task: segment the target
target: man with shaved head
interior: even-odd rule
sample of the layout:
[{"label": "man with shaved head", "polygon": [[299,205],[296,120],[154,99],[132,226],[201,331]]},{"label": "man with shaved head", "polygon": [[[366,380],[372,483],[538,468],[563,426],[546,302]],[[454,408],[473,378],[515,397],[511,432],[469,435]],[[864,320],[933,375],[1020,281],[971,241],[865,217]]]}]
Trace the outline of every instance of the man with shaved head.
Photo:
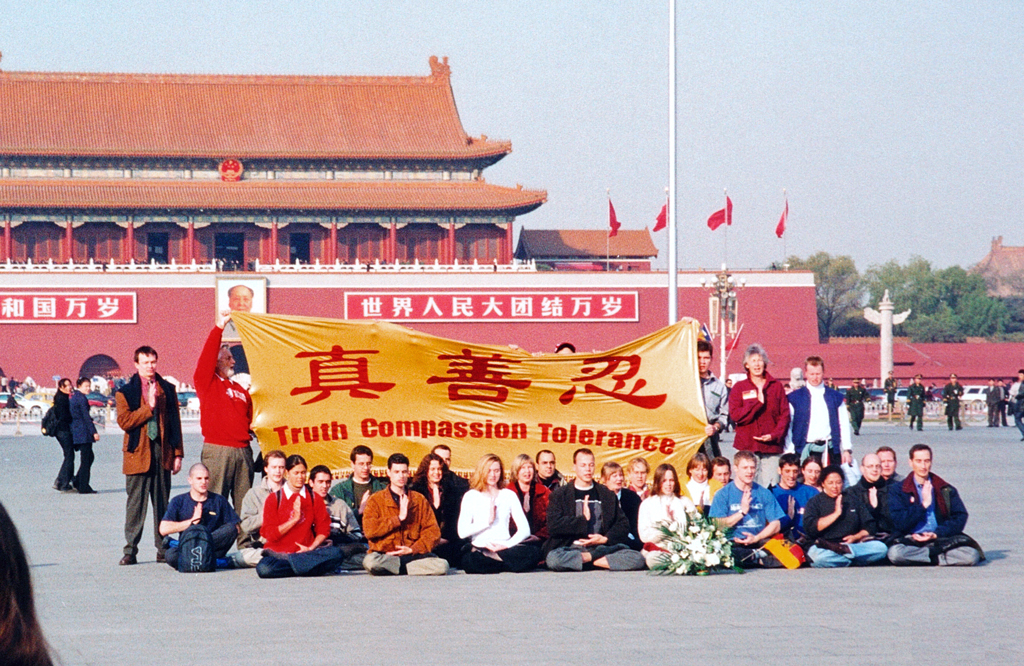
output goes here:
[{"label": "man with shaved head", "polygon": [[862,477],[858,482],[849,488],[848,492],[856,496],[871,513],[877,527],[876,535],[884,539],[893,533],[893,525],[888,506],[888,487],[893,481],[882,476],[882,463],[880,457],[873,453],[868,453],[862,458],[860,468]]},{"label": "man with shaved head", "polygon": [[170,535],[184,532],[195,527],[207,531],[214,546],[215,558],[224,558],[239,534],[240,519],[224,497],[209,491],[210,475],[209,471],[203,463],[196,463],[189,469],[188,480],[190,488],[189,492],[174,497],[169,503],[167,510],[159,524],[160,535],[164,537],[166,563],[176,569],[178,565],[179,553],[177,542],[170,539]]}]

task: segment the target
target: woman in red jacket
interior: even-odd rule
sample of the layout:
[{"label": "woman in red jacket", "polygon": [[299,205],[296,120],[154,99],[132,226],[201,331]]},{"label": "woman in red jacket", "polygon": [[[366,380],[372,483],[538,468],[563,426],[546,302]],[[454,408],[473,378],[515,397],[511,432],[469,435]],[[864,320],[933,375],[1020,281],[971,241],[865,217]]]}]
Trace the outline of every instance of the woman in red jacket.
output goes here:
[{"label": "woman in red jacket", "polygon": [[[335,571],[344,557],[339,549],[331,545],[327,538],[330,532],[330,518],[322,498],[313,492],[307,484],[307,464],[301,455],[290,455],[285,462],[285,482],[281,489],[269,495],[264,504],[263,521],[260,533],[265,543],[264,550],[269,551],[257,567],[257,572],[261,578],[287,577],[293,575],[318,575]],[[314,556],[297,558],[297,556],[316,551]]]},{"label": "woman in red jacket", "polygon": [[729,417],[736,425],[734,449],[754,452],[758,460],[758,471],[754,481],[765,488],[778,481],[778,460],[783,451],[790,420],[789,404],[783,385],[766,371],[769,362],[766,352],[760,344],[754,343],[747,348],[744,355],[744,366],[747,371],[747,378],[736,383],[729,394]]}]

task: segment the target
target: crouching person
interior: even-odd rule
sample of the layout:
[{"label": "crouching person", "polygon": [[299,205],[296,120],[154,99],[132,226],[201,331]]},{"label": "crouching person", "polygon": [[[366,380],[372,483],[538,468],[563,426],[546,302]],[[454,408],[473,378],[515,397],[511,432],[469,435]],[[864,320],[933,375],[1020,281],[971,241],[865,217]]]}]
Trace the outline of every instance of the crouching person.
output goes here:
[{"label": "crouching person", "polygon": [[913,473],[901,482],[889,485],[889,508],[896,533],[901,535],[888,550],[889,561],[897,565],[949,565],[972,566],[984,559],[984,553],[976,541],[963,533],[968,517],[968,513],[955,487],[931,473],[932,451],[926,444],[916,444],[910,448],[910,461]]},{"label": "crouching person", "polygon": [[290,455],[285,462],[285,484],[266,498],[260,532],[265,542],[264,556],[256,567],[259,578],[280,578],[294,576],[313,576],[334,573],[340,566],[344,557],[340,550],[329,543],[330,519],[323,501],[307,484],[307,464],[301,455]]},{"label": "crouching person", "polygon": [[550,537],[545,544],[544,551],[548,568],[553,571],[580,571],[587,567],[595,567],[613,570],[643,570],[646,563],[642,554],[629,548],[625,543],[631,526],[614,493],[603,485],[594,482],[595,457],[591,449],[581,448],[574,452],[573,460],[575,475],[574,483],[558,487],[552,491],[548,507],[547,522]]},{"label": "crouching person", "polygon": [[432,550],[439,542],[441,533],[432,509],[427,499],[419,493],[406,491],[409,478],[409,460],[404,454],[394,453],[388,459],[388,487],[373,494],[366,503],[363,515],[363,531],[369,542],[369,552],[364,556],[363,567],[373,575],[445,575],[448,571],[447,561],[433,554]]},{"label": "crouching person", "polygon": [[[199,564],[204,561],[213,564],[215,560],[224,558],[238,536],[240,519],[224,497],[208,491],[210,480],[209,470],[203,463],[195,463],[189,470],[188,479],[190,491],[172,498],[159,525],[159,532],[164,538],[165,559],[168,565],[181,571],[212,570],[212,566]],[[195,541],[196,546],[185,546],[186,553],[182,553],[179,544],[193,543],[190,532],[206,532]],[[202,544],[212,544],[212,553],[204,553]],[[183,556],[191,559],[180,568],[179,561]],[[169,535],[180,534],[181,538],[177,541],[172,540]]]},{"label": "crouching person", "polygon": [[874,540],[876,524],[871,512],[851,489],[843,493],[844,473],[839,466],[828,466],[822,473],[822,492],[815,495],[806,503],[803,519],[804,533],[811,544],[807,551],[812,567],[829,568],[872,564],[886,558],[887,547],[882,541]]}]

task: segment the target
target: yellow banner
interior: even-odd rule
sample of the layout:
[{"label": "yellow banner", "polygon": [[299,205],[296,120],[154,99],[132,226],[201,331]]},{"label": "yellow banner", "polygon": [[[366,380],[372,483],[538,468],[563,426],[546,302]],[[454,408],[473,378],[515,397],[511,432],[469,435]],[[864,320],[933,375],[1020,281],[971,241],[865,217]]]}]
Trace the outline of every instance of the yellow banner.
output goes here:
[{"label": "yellow banner", "polygon": [[704,438],[705,416],[696,359],[697,322],[688,319],[633,342],[605,352],[534,356],[521,350],[447,340],[388,323],[372,323],[238,312],[232,314],[242,339],[252,379],[254,429],[264,452],[275,449],[302,454],[310,465],[324,464],[335,471],[348,470],[350,449],[362,443],[375,451],[374,466],[383,466],[391,452],[405,452],[413,466],[439,442],[452,448],[454,469],[469,472],[484,453],[497,453],[508,465],[516,454],[552,449],[562,470],[570,470],[572,451],[583,446],[593,449],[599,465],[607,460],[622,463],[641,455],[653,466],[669,461],[681,472]]}]

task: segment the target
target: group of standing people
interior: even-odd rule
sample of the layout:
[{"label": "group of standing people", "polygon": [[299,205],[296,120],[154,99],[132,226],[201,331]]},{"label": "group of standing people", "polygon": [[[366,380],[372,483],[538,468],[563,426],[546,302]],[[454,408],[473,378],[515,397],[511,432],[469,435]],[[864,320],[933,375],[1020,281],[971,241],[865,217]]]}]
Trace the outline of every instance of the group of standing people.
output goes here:
[{"label": "group of standing people", "polygon": [[[71,379],[63,378],[59,380],[53,408],[57,426],[54,434],[63,451],[63,461],[53,486],[55,490],[66,493],[92,494],[96,491],[90,486],[91,468],[94,461],[93,443],[99,440],[99,435],[90,414],[88,400],[86,396],[91,386],[91,379],[82,376],[73,388]],[[75,451],[80,453],[80,461],[77,473],[75,469]]]}]

